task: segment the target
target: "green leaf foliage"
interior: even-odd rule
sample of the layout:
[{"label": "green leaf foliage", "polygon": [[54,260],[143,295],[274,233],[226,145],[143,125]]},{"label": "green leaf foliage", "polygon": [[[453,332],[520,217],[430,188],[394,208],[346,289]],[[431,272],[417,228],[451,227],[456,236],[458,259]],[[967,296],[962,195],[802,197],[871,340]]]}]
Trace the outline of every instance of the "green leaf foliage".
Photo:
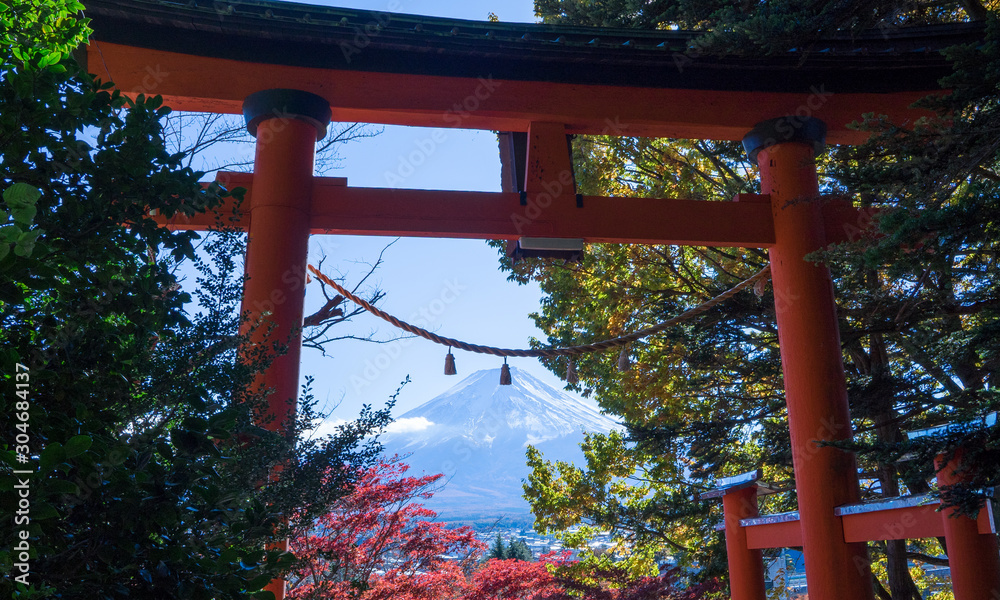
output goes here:
[{"label": "green leaf foliage", "polygon": [[[6,433],[0,453],[0,505],[7,516],[19,509],[18,486],[28,480],[30,507],[25,519],[0,530],[0,569],[16,575],[14,548],[24,530],[30,544],[30,574],[23,582],[5,576],[0,595],[17,598],[78,598],[235,599],[268,597],[260,588],[291,568],[290,556],[265,544],[286,534],[286,519],[311,519],[348,491],[360,468],[368,466],[381,449],[371,436],[388,422],[388,412],[367,408],[332,437],[304,439],[318,413],[308,387],[299,399],[300,413],[294,421],[260,427],[255,417],[265,398],[249,384],[281,349],[261,347],[238,353],[246,338],[238,317],[242,283],[237,264],[246,236],[224,231],[207,236],[196,253],[197,233],[168,231],[148,216],[152,208],[163,216],[207,210],[239,192],[198,183],[202,174],[182,166],[183,156],[166,151],[161,121],[169,111],[158,98],[127,99],[111,86],[89,77],[68,55],[88,35],[80,4],[70,1],[30,0],[0,4],[0,188],[3,192],[0,239],[0,428]],[[186,260],[197,274],[195,297],[182,291],[174,272]]]},{"label": "green leaf foliage", "polygon": [[498,533],[488,551],[483,557],[484,562],[491,559],[504,560],[511,559],[530,562],[534,558],[531,550],[523,539],[515,539],[506,544],[504,542],[501,534]]},{"label": "green leaf foliage", "polygon": [[[888,34],[910,25],[978,20],[986,24],[983,42],[948,49],[954,72],[941,83],[952,92],[923,99],[928,118],[899,124],[859,107],[857,127],[872,133],[868,144],[832,149],[817,159],[823,194],[846,196],[876,215],[848,231],[852,240],[808,257],[828,264],[834,277],[855,440],[841,446],[858,454],[863,494],[871,498],[934,491],[934,456],[962,447],[968,484],[944,491],[944,500],[974,515],[989,490],[1000,482],[1000,428],[984,426],[983,417],[998,409],[996,386],[1000,370],[1000,143],[1000,22],[995,5],[973,2],[903,3],[699,2],[646,3],[536,0],[536,11],[548,21],[587,25],[693,29],[703,32],[692,44],[697,53],[759,55],[805,49],[821,36],[874,28]],[[587,437],[584,464],[553,463],[533,449],[527,456],[533,472],[524,486],[540,531],[566,533],[582,524],[612,531],[634,555],[650,550],[697,569],[696,579],[726,574],[724,544],[712,527],[721,520],[720,503],[694,500],[720,477],[762,468],[765,480],[793,490],[794,481],[772,291],[763,284],[690,321],[627,347],[631,368],[620,372],[618,352],[583,356],[574,363],[580,382],[570,387],[595,397],[605,411],[622,419],[626,432]],[[514,281],[537,280],[546,296],[533,318],[548,338],[540,345],[578,345],[618,336],[665,320],[726,290],[767,264],[767,252],[750,249],[608,245],[589,245],[580,265],[500,259]],[[757,191],[757,174],[736,143],[594,136],[574,140],[576,179],[581,194],[691,198],[707,201],[730,201],[734,194]],[[917,588],[908,568],[907,551],[928,555],[943,553],[934,541],[872,543],[885,597],[912,597]],[[763,513],[796,509],[793,492],[764,499]],[[947,424],[933,435],[909,441],[906,433]],[[552,359],[545,364],[555,373],[565,374],[566,362]]]}]

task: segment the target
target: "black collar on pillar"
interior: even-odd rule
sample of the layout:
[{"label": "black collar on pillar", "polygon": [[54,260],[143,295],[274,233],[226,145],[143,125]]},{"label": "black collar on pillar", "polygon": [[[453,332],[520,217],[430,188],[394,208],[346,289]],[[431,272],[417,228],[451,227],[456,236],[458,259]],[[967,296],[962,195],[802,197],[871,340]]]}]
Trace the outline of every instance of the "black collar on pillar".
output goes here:
[{"label": "black collar on pillar", "polygon": [[257,92],[247,96],[243,103],[243,112],[247,128],[251,135],[256,136],[257,128],[260,122],[272,118],[294,118],[307,121],[317,128],[317,140],[324,138],[332,113],[329,103],[325,98],[309,92],[291,89],[270,89]]},{"label": "black collar on pillar", "polygon": [[811,143],[817,155],[825,146],[826,125],[822,120],[808,116],[791,115],[768,120],[759,123],[741,140],[751,162],[756,164],[759,151],[777,144],[791,142]]}]

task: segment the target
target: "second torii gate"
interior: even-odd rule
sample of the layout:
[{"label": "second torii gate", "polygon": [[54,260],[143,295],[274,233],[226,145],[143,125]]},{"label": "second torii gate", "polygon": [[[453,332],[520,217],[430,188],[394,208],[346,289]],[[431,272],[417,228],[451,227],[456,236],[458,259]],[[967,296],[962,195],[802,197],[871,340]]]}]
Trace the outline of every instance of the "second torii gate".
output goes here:
[{"label": "second torii gate", "polygon": [[[845,520],[836,510],[860,500],[854,455],[818,443],[852,438],[832,281],[827,268],[806,262],[803,257],[864,227],[865,215],[845,205],[820,201],[814,157],[827,139],[840,143],[859,142],[864,136],[846,126],[863,112],[882,112],[900,119],[918,115],[908,105],[931,90],[944,67],[926,56],[927,44],[947,44],[976,32],[947,30],[915,40],[924,54],[876,60],[840,52],[833,62],[743,61],[693,60],[685,44],[671,54],[678,32],[599,31],[604,38],[568,45],[595,32],[533,25],[483,24],[274,3],[183,5],[136,0],[96,0],[88,5],[96,35],[87,56],[90,69],[130,92],[163,94],[167,104],[180,109],[243,113],[256,142],[254,174],[223,174],[224,183],[249,190],[238,223],[249,232],[243,309],[275,326],[256,330],[257,342],[293,339],[287,354],[275,360],[259,381],[274,390],[268,408],[278,424],[295,412],[307,245],[310,233],[328,233],[504,239],[527,237],[582,238],[586,241],[769,248],[799,505],[798,535],[805,552],[807,577],[812,600],[872,600],[871,575],[865,543],[845,535]],[[332,118],[379,123],[445,126],[528,132],[523,189],[504,193],[454,192],[350,188],[344,179],[313,177],[314,147]],[[760,170],[762,194],[729,202],[577,196],[565,136],[573,132],[741,140]],[[1000,566],[995,535],[983,535],[963,521],[962,555],[983,557],[961,573],[971,584],[955,587],[957,600],[984,600],[983,592],[1000,595]],[[763,600],[763,580],[743,576],[733,578],[734,599]],[[215,217],[204,216],[171,223],[173,227],[207,229]],[[855,82],[858,69],[876,77]],[[283,598],[283,581],[268,588]]]}]

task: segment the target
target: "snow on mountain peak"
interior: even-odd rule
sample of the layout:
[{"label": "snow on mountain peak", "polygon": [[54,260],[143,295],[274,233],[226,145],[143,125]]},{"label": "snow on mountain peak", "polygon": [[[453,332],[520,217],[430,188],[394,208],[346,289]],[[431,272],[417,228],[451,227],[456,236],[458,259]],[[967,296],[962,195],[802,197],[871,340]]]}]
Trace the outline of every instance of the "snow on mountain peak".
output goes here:
[{"label": "snow on mountain peak", "polygon": [[446,483],[426,504],[447,518],[474,515],[528,514],[528,505],[522,497],[522,481],[530,474],[525,461],[525,445],[535,445],[547,459],[574,462],[583,459],[579,446],[585,432],[606,433],[619,425],[587,404],[551,387],[524,371],[511,367],[512,385],[500,386],[500,369],[484,370],[471,374],[447,391],[398,417],[382,438],[386,454],[403,456],[415,473],[444,474]]},{"label": "snow on mountain peak", "polygon": [[535,445],[547,459],[574,462],[583,459],[579,446],[585,432],[606,433],[619,425],[587,404],[551,387],[524,371],[511,367],[512,385],[500,386],[500,368],[473,373],[442,394],[400,416],[382,438],[387,455],[399,454],[411,465],[415,473],[445,474],[447,484],[426,505],[447,517],[477,515],[528,514],[528,506],[522,495],[522,481],[530,474],[525,461],[525,445]]},{"label": "snow on mountain peak", "polygon": [[525,371],[511,367],[512,385],[499,385],[500,369],[482,370],[470,375],[442,394],[400,416],[396,423],[420,424],[424,427],[399,427],[396,431],[414,434],[423,441],[447,439],[460,436],[488,445],[501,438],[506,444],[519,439],[521,445],[557,438],[581,431],[606,433],[616,426],[615,422],[591,407],[544,383]]}]

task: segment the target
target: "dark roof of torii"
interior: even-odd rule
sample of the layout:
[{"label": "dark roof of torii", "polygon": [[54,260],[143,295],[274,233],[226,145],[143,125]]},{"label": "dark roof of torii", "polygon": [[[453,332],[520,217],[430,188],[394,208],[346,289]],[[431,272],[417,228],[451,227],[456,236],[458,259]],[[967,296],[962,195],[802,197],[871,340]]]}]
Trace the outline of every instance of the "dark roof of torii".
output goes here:
[{"label": "dark roof of torii", "polygon": [[951,45],[974,42],[982,38],[982,27],[976,23],[891,29],[825,38],[809,48],[792,48],[783,56],[754,57],[702,57],[692,43],[699,33],[682,31],[654,31],[480,22],[267,1],[226,2],[203,0],[176,2],[161,0],[90,0],[85,13],[92,21],[95,40],[142,48],[278,65],[373,72],[475,77],[488,73],[497,79],[681,89],[804,92],[820,82],[840,92],[880,93],[936,90],[938,79],[949,72],[949,64],[938,51]]}]

